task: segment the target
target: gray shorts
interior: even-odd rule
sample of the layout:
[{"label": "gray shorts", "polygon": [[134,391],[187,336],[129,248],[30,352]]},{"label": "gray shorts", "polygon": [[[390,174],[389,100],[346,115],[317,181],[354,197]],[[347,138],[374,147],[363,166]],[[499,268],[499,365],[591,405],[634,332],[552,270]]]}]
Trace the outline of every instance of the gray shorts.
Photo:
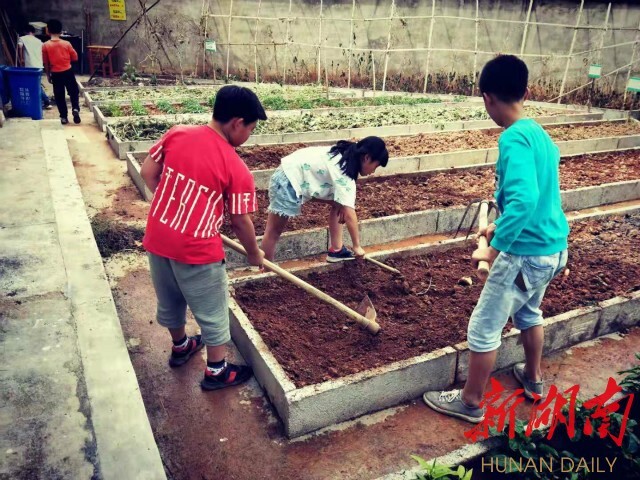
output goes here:
[{"label": "gray shorts", "polygon": [[179,328],[186,324],[186,308],[189,307],[200,327],[203,341],[206,346],[217,346],[227,343],[230,339],[228,307],[228,280],[224,261],[216,263],[200,265],[194,265],[182,263],[163,257],[148,253],[152,281],[156,292],[157,300],[157,322],[165,328]]}]

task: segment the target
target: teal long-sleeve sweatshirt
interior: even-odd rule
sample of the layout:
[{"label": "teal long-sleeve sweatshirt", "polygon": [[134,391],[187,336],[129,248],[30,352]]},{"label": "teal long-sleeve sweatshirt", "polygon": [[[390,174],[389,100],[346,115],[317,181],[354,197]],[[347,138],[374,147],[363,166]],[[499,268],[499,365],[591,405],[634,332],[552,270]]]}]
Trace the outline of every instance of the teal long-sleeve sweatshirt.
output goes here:
[{"label": "teal long-sleeve sweatshirt", "polygon": [[520,119],[504,131],[499,140],[499,157],[496,167],[496,188],[495,198],[502,214],[496,221],[496,229],[491,244],[497,250],[516,255],[551,255],[566,249],[569,226],[562,209],[559,182],[559,167],[560,157],[559,150],[547,133],[538,123],[531,119]]}]

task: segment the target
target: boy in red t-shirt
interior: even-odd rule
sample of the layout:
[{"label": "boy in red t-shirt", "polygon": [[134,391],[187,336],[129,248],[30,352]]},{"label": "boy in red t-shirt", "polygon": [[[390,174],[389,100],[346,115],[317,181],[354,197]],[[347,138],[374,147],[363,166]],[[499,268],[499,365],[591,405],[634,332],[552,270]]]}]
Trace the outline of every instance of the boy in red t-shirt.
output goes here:
[{"label": "boy in red t-shirt", "polygon": [[[228,286],[220,228],[223,222],[225,202],[236,235],[246,250],[250,265],[261,266],[265,255],[258,246],[250,213],[257,211],[255,187],[251,173],[234,149],[246,142],[259,120],[266,120],[266,114],[254,91],[238,86],[225,86],[217,92],[212,119],[206,126],[174,126],[151,148],[140,172],[147,186],[154,194],[149,213],[143,244],[148,253],[151,275],[157,297],[157,322],[168,329],[174,342],[168,365],[174,367],[183,365],[203,346],[207,346],[207,365],[201,385],[204,390],[214,390],[241,383],[252,377],[251,367],[234,365],[225,361],[226,344],[230,339],[228,309]],[[185,330],[187,305],[201,328],[201,335],[188,337]]]},{"label": "boy in red t-shirt", "polygon": [[78,61],[78,55],[70,43],[59,38],[62,32],[62,23],[58,20],[50,20],[47,24],[47,28],[50,35],[51,39],[43,44],[42,49],[43,65],[49,81],[53,86],[54,94],[62,125],[68,124],[68,112],[65,94],[65,88],[69,96],[71,101],[74,123],[79,124],[81,120],[79,113],[80,108],[79,103],[79,90],[74,73],[71,67],[71,62]]}]

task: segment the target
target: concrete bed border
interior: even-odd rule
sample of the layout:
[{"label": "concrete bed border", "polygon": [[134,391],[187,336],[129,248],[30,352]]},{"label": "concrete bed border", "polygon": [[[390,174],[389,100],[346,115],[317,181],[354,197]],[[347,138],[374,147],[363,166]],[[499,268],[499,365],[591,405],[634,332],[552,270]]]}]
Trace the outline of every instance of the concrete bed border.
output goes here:
[{"label": "concrete bed border", "polygon": [[[258,135],[249,138],[246,146],[269,144],[276,144],[306,142],[329,142],[347,138],[359,138],[371,135],[375,135],[383,137],[413,135],[423,133],[435,133],[468,130],[482,130],[496,127],[492,120],[473,120],[471,121],[460,121],[441,124],[434,123],[426,124],[401,125],[317,131],[311,132]],[[535,118],[542,125],[576,124],[612,121],[626,121],[628,117],[628,112],[614,112],[600,113],[584,113]],[[120,159],[126,159],[126,152],[148,150],[156,140],[133,141],[120,139],[113,130],[113,124],[107,124],[106,131],[108,141],[113,150]]]},{"label": "concrete bed border", "polygon": [[94,237],[66,141],[58,121],[55,128],[43,127],[42,132],[58,235],[68,279],[65,294],[70,302],[78,336],[78,344],[91,412],[91,421],[95,434],[101,479],[110,480],[135,477],[141,479],[166,479],[165,472],[149,421],[125,341],[110,287]]},{"label": "concrete bed border", "polygon": [[[465,342],[359,373],[299,388],[294,385],[235,300],[231,298],[229,307],[232,337],[243,356],[252,365],[256,378],[267,394],[283,422],[286,435],[291,438],[405,402],[417,397],[426,390],[443,389],[466,378],[468,348]],[[545,319],[545,355],[606,334],[638,324],[640,320],[640,292],[635,292],[626,297],[616,297],[600,302],[595,306],[576,309]],[[445,251],[465,243],[464,238],[433,244],[375,253],[372,257],[382,260],[391,257],[410,257],[437,251]],[[523,360],[523,353],[518,344],[518,332],[513,329],[502,338],[495,369],[498,370]],[[640,210],[640,206],[611,212],[583,215],[573,220],[578,221]],[[313,271],[325,271],[341,268],[340,264],[295,269],[296,274],[303,276]],[[264,274],[258,276],[233,280],[231,286],[263,281],[274,274]]]}]

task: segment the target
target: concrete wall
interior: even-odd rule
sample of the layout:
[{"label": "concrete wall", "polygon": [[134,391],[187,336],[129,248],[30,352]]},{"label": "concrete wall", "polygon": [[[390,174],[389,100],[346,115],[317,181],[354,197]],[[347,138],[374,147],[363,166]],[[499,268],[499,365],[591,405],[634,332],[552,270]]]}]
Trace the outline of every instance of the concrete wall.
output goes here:
[{"label": "concrete wall", "polygon": [[[260,79],[281,78],[286,65],[288,79],[300,82],[315,80],[317,76],[317,49],[313,46],[282,46],[286,36],[289,1],[233,0],[233,15],[256,16],[260,2],[260,15],[277,19],[261,20],[234,18],[231,23],[231,43],[252,43],[257,30],[257,43],[268,43],[260,46],[235,45],[228,47],[228,17],[202,19],[203,0],[164,0],[149,13],[149,22],[142,22],[134,28],[122,45],[120,53],[123,60],[129,59],[143,69],[202,73],[204,28],[219,44],[218,53],[207,54],[206,74],[220,76],[226,69],[227,47],[230,48],[230,72],[239,78],[253,80],[256,54]],[[90,30],[92,44],[111,44],[140,12],[138,0],[127,0],[127,22],[109,21],[107,0],[26,0],[13,7],[18,16],[32,20],[40,20],[55,16],[62,18],[68,29],[78,32],[83,28]],[[365,21],[361,18],[389,17],[391,3],[378,0],[356,0],[353,47],[385,49],[391,26],[391,48],[425,48],[428,43],[430,19],[422,19]],[[568,53],[574,29],[553,26],[531,26],[526,37],[525,54],[545,54],[544,58],[527,57],[532,73],[532,84],[558,91],[566,61],[556,55]],[[329,80],[335,84],[346,84],[350,22],[335,22],[335,18],[351,18],[352,2],[345,0],[323,1],[322,43],[341,49],[328,49],[321,56],[322,78],[326,64]],[[436,0],[435,15],[462,16],[469,19],[435,19],[432,48],[475,49],[475,0]],[[475,57],[472,53],[432,52],[430,72],[442,74],[433,78],[433,89],[450,82],[449,88],[468,88]],[[414,88],[422,86],[427,55],[425,51],[393,52],[389,55],[387,88]],[[524,25],[481,20],[478,24],[478,50],[490,52],[519,52],[524,32]],[[608,24],[610,28],[627,28],[604,33],[604,46],[634,41],[640,24],[640,3],[633,1],[613,3]],[[607,72],[628,63],[632,52],[632,44],[577,56],[571,61],[569,81],[572,85],[586,80],[586,64],[599,61]],[[575,25],[579,0],[563,1],[535,0],[530,21]],[[374,62],[377,87],[381,87],[386,53],[352,52],[352,74],[355,85],[371,85]],[[488,19],[525,20],[529,5],[529,0],[479,0],[479,17]],[[313,19],[291,20],[289,40],[317,45],[319,21]],[[586,1],[580,25],[601,27],[604,23],[608,1]],[[396,15],[427,16],[431,15],[431,0],[397,0]],[[601,29],[579,29],[573,52],[597,49],[603,36]],[[291,17],[319,17],[320,0],[293,0]],[[229,15],[231,0],[208,0],[210,14]],[[478,53],[478,69],[491,55]],[[626,79],[626,70],[617,75],[618,88]],[[457,74],[453,79],[442,77],[453,72]]]}]

